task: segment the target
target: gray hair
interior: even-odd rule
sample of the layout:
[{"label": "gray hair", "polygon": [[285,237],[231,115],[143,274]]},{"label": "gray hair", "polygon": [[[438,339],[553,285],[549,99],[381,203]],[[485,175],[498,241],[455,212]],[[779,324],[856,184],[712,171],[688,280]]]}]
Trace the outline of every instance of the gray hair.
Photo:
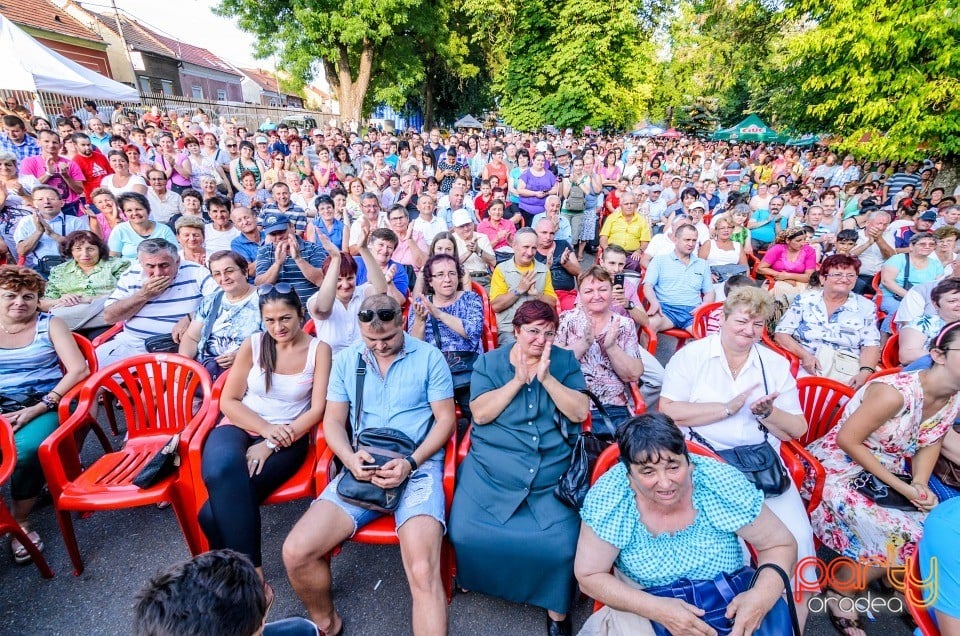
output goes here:
[{"label": "gray hair", "polygon": [[361,196],[361,206],[364,200],[372,199],[377,202],[379,208],[380,200],[375,193],[369,192],[364,192]]},{"label": "gray hair", "polygon": [[19,162],[17,156],[10,152],[0,152],[0,161],[13,161],[19,167]]},{"label": "gray hair", "polygon": [[[374,294],[366,297],[359,308],[358,313],[363,312],[368,310],[373,312],[372,320],[366,323],[375,331],[380,331],[391,324],[400,325],[403,323],[403,315],[401,306],[394,298],[386,294]],[[381,309],[393,310],[395,314],[394,322],[390,323],[382,321],[376,313]]]},{"label": "gray hair", "polygon": [[518,229],[514,237],[515,244],[520,237],[527,236],[531,236],[537,239],[537,235],[534,229],[529,227],[525,227]]},{"label": "gray hair", "polygon": [[142,256],[149,256],[158,254],[162,252],[166,252],[173,257],[175,261],[179,262],[179,255],[177,246],[162,238],[152,238],[142,241],[137,248],[137,253],[138,259]]},{"label": "gray hair", "polygon": [[872,220],[880,216],[885,216],[890,219],[892,219],[892,215],[888,210],[877,209],[870,212],[867,216],[867,220]]}]

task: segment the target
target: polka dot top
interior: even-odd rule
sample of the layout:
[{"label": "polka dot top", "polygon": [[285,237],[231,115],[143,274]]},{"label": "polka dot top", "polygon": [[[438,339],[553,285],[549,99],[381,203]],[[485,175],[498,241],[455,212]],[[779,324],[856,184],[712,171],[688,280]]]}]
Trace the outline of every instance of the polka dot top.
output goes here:
[{"label": "polka dot top", "polygon": [[736,468],[707,457],[691,455],[693,466],[693,504],[697,513],[693,524],[675,533],[651,534],[642,521],[627,476],[626,466],[619,462],[599,479],[589,492],[581,512],[582,519],[600,538],[620,550],[615,566],[643,587],[666,585],[684,577],[693,580],[711,580],[721,572],[734,573],[745,564],[744,553],[735,532],[758,518],[764,501],[762,492],[756,489]]}]

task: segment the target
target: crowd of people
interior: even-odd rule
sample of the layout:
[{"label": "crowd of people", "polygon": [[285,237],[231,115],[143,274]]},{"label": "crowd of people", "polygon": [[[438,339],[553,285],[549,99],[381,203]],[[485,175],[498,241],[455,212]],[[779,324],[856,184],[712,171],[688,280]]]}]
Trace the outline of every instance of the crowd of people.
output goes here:
[{"label": "crowd of people", "polygon": [[[19,460],[11,481],[14,515],[37,547],[44,547],[28,518],[44,480],[36,449],[57,424],[58,403],[88,372],[71,332],[93,338],[114,327],[95,350],[100,366],[151,351],[161,337],[169,350],[200,361],[214,379],[228,373],[220,401],[223,418],[203,448],[202,477],[210,496],[198,518],[209,544],[237,568],[253,567],[262,586],[254,602],[268,607],[274,593],[262,568],[260,504],[303,465],[315,426],[344,468],[291,530],[282,547],[286,573],[317,629],[326,634],[341,634],[345,620],[335,609],[328,553],[382,513],[343,493],[365,483],[397,495],[394,516],[411,596],[414,634],[445,633],[447,604],[440,574],[443,541],[454,548],[458,583],[463,589],[544,608],[548,634],[572,634],[570,611],[578,587],[608,608],[646,621],[651,633],[748,633],[780,615],[790,591],[772,569],[763,568],[754,587],[742,543],[751,545],[755,561],[801,577],[797,563],[815,555],[814,540],[863,565],[905,565],[938,502],[959,494],[960,443],[953,427],[960,409],[960,274],[956,269],[960,218],[955,192],[934,185],[938,164],[865,162],[824,149],[595,135],[551,134],[346,131],[330,126],[298,132],[282,124],[255,131],[199,113],[193,118],[153,110],[141,116],[26,118],[6,113],[0,143],[0,365],[0,409],[14,430]],[[747,468],[689,452],[689,441],[718,454],[748,448],[773,455],[808,431],[796,378],[835,379],[853,395],[838,425],[807,447],[826,472],[822,502],[808,515],[809,483],[760,483]],[[570,442],[587,421],[596,435],[618,444],[620,462],[599,479],[579,511],[561,504],[553,489],[570,464]],[[680,581],[713,582],[722,578],[736,593],[716,616],[672,596]],[[823,589],[832,623],[845,636],[864,636],[862,617],[840,601],[846,590]],[[407,439],[410,451],[385,458],[356,443],[359,432],[390,429]],[[454,500],[445,502],[442,459],[451,437],[463,448]],[[949,602],[955,588],[941,584],[936,613],[944,626],[960,621]],[[679,339],[665,366],[657,360],[655,344],[667,336]],[[16,539],[10,545],[17,563],[30,556]],[[797,607],[801,628],[807,617],[808,589]],[[892,497],[863,489],[868,481]]]}]

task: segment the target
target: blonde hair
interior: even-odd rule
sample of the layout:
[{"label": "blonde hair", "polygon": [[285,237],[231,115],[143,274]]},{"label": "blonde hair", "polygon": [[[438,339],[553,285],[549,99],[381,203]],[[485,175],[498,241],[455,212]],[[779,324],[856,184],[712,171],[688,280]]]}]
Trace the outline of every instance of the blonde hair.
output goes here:
[{"label": "blonde hair", "polygon": [[748,315],[768,320],[773,314],[774,306],[773,297],[766,290],[750,286],[735,288],[727,297],[723,305],[724,316],[728,317],[738,310],[744,310]]}]

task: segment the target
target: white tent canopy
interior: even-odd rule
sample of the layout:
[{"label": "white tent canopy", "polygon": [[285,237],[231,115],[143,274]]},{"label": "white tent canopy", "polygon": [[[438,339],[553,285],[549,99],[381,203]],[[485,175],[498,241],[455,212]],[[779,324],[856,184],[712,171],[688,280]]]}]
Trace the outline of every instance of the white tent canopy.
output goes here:
[{"label": "white tent canopy", "polygon": [[137,90],[86,68],[53,51],[30,36],[6,18],[0,14],[0,59],[4,60],[3,70],[0,74],[0,89],[35,92],[42,91],[94,99],[129,101],[141,101]]}]

